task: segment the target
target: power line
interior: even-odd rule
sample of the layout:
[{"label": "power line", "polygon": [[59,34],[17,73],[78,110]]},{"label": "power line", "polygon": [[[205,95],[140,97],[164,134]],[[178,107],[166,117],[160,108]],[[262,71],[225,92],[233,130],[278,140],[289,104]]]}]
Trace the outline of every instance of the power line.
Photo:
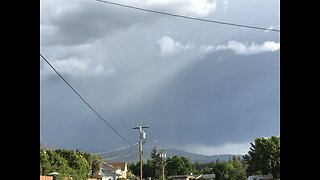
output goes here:
[{"label": "power line", "polygon": [[105,158],[105,160],[109,160],[108,161],[117,159],[124,158],[123,160],[133,155],[133,152],[134,148],[132,147],[131,149],[127,149],[129,150],[126,154],[120,155],[121,154],[126,151],[123,151],[119,153],[114,155],[107,158]]},{"label": "power line", "polygon": [[91,153],[94,154],[107,154],[119,151],[129,148],[138,144],[140,142],[137,142],[133,144],[128,146],[116,149],[108,151],[101,152]]},{"label": "power line", "polygon": [[[122,121],[119,121],[115,115],[116,114],[111,113],[105,105],[105,104],[101,102],[101,98],[96,98],[96,93],[92,93],[93,91],[91,87],[89,86],[87,86],[91,94],[94,96],[95,100],[96,101],[103,107],[105,112],[108,116],[108,119],[111,120],[117,124],[123,129],[125,129],[125,126],[128,126],[128,124]],[[87,9],[88,13],[94,16],[98,14],[93,13],[91,9],[89,7],[86,1],[87,0],[82,0],[86,9]],[[107,51],[102,51],[102,53],[106,55],[108,57],[106,58],[111,60],[111,58],[109,57],[109,53],[104,53]],[[107,49],[104,43],[101,44],[105,50],[107,50]],[[124,131],[127,132],[129,131]],[[119,129],[118,130],[119,132]]]},{"label": "power line", "polygon": [[[106,112],[109,117],[109,119],[113,120],[113,121],[119,125],[120,123],[121,127],[125,128],[124,127],[124,125],[122,121],[118,121],[112,113],[107,110],[108,108],[102,103],[101,102],[99,98],[95,100],[101,104],[99,105],[102,105],[103,106]],[[86,0],[81,0],[83,1],[88,12],[89,13],[92,15],[94,15],[94,13],[90,9],[86,2]],[[104,49],[108,49],[106,48],[104,43],[102,43],[102,47],[103,45]],[[109,54],[108,52],[106,55],[108,58],[109,59],[110,59]],[[89,87],[91,86],[87,86],[90,88],[88,89],[92,91],[93,90]],[[95,93],[90,93],[94,96],[95,96]],[[105,54],[105,51],[102,51],[103,54]],[[135,146],[133,147],[138,150]]]},{"label": "power line", "polygon": [[126,142],[130,145],[133,145],[130,143],[122,136],[108,123],[93,109],[79,93],[70,85],[56,69],[50,64],[44,56],[40,53],[40,55],[45,61],[58,75],[77,95],[94,113],[107,125],[120,137]]},{"label": "power line", "polygon": [[183,18],[188,19],[201,21],[205,22],[221,24],[226,25],[242,27],[247,28],[263,30],[266,30],[280,33],[280,30],[268,28],[261,27],[255,26],[246,25],[233,23],[219,21],[192,17],[181,15],[174,14],[165,12],[152,10],[138,7],[126,5],[118,3],[102,0],[95,0],[104,3],[110,4],[127,8],[129,8],[142,11],[155,13],[158,14],[166,15],[170,16]]}]

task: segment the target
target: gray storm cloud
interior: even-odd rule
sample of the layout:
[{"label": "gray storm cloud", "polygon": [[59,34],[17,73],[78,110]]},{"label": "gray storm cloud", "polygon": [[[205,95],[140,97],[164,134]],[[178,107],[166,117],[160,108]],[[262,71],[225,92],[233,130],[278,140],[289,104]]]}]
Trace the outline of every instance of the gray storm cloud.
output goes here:
[{"label": "gray storm cloud", "polygon": [[[279,34],[254,31],[231,27],[208,24],[125,9],[92,1],[41,1],[40,41],[41,52],[68,81],[117,131],[133,143],[137,140],[137,133],[131,126],[148,124],[148,143],[155,139],[164,146],[173,146],[190,149],[190,144],[202,145],[206,151],[217,150],[225,144],[229,147],[245,147],[241,144],[257,137],[279,134],[279,66],[275,66],[279,61]],[[71,148],[79,148],[90,151],[107,150],[128,145],[105,125],[67,86],[42,59],[40,65],[41,142],[46,145]],[[265,26],[269,27],[274,24],[279,24],[274,15],[266,16],[270,11],[278,8],[278,1],[266,1],[251,3],[240,3],[236,1],[196,1],[188,0],[166,1],[153,1],[136,1],[138,6],[189,15],[210,18],[223,18],[227,20],[248,21],[247,15],[239,15],[244,8],[243,14],[257,13],[250,21],[261,22],[260,18],[265,18]],[[218,4],[227,4],[227,11]],[[256,9],[261,9],[258,14]]]}]

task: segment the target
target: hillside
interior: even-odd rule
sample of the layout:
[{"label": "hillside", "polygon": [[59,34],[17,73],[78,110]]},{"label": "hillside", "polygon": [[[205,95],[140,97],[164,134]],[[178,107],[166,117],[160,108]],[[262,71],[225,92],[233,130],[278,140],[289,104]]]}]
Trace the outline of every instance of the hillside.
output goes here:
[{"label": "hillside", "polygon": [[[234,155],[230,154],[226,154],[209,156],[187,152],[183,150],[171,149],[166,149],[167,158],[170,158],[174,156],[183,156],[188,158],[193,162],[206,163],[210,162],[215,161],[218,159],[221,161],[228,161]],[[103,158],[104,158],[110,161],[124,161],[130,163],[135,163],[139,161],[139,151],[136,149],[134,149],[130,151],[117,152],[104,155]],[[151,149],[145,149],[143,155],[143,161],[150,159]],[[236,156],[241,156],[242,158],[242,155],[238,155]]]}]

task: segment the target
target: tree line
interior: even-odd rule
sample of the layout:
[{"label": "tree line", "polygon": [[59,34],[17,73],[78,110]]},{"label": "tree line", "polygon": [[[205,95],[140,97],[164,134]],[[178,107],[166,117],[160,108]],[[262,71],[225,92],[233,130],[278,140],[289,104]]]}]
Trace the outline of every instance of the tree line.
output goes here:
[{"label": "tree line", "polygon": [[[165,160],[160,157],[160,153],[154,148],[151,153],[151,158],[145,163],[143,163],[143,177],[149,177],[153,179],[162,179],[162,170],[163,164],[166,164],[164,171],[165,178],[169,176],[176,175],[205,174],[210,174],[215,173],[215,180],[246,180],[248,176],[255,175],[265,175],[272,174],[274,178],[279,179],[280,177],[280,137],[273,136],[269,138],[256,138],[253,144],[252,142],[248,153],[241,158],[239,156],[235,156],[227,162],[219,161],[207,163],[197,163],[199,162],[192,163],[190,159],[182,156],[174,156]],[[129,164],[129,169],[131,173],[137,176],[140,176],[139,166],[140,168],[140,161],[135,164],[133,163]]]},{"label": "tree line", "polygon": [[[249,175],[263,175],[272,174],[274,178],[279,179],[280,177],[280,137],[273,136],[269,138],[256,138],[254,142],[252,143],[248,153],[241,158],[238,156],[234,156],[228,161],[218,161],[207,163],[194,163],[188,158],[181,156],[174,156],[170,158],[164,159],[160,157],[160,153],[154,148],[151,153],[151,158],[143,163],[143,177],[149,177],[152,179],[159,179],[166,178],[173,175],[208,174],[215,173],[215,180],[246,180]],[[50,150],[40,147],[40,175],[48,175],[53,172],[59,172],[57,179],[67,176],[77,180],[78,179],[96,178],[101,179],[99,175],[102,159],[100,156],[86,153],[78,150]],[[140,175],[140,162],[129,164],[128,168],[129,170],[127,179],[137,179]],[[165,164],[164,171],[161,170]],[[164,173],[164,177],[162,177],[162,171]]]},{"label": "tree line", "polygon": [[59,172],[55,179],[63,179],[66,177],[71,177],[76,180],[79,179],[80,180],[91,178],[99,178],[99,174],[101,163],[102,158],[99,156],[86,153],[79,150],[74,151],[70,150],[61,149],[53,150],[47,149],[40,147],[40,175],[49,175],[50,173]]}]

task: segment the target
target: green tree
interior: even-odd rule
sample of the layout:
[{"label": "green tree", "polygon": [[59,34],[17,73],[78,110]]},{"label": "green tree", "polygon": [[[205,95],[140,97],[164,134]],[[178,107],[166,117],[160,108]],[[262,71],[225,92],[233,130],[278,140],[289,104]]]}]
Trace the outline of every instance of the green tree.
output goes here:
[{"label": "green tree", "polygon": [[78,150],[75,151],[71,150],[60,149],[56,150],[45,150],[40,146],[40,175],[47,175],[52,172],[57,172],[60,174],[55,177],[56,179],[63,178],[66,176],[73,177],[74,180],[81,179],[87,179],[90,175],[90,177],[99,178],[98,173],[100,170],[100,164],[101,160],[99,156],[91,155],[87,153],[82,152]]},{"label": "green tree", "polygon": [[49,157],[50,158],[46,151],[42,149],[40,149],[40,175],[49,175],[47,174],[51,173],[52,170],[50,161]]},{"label": "green tree", "polygon": [[233,170],[233,165],[231,163],[225,162],[218,162],[214,163],[212,168],[214,173],[216,177],[215,179],[218,180],[226,180],[230,179],[230,174]]},{"label": "green tree", "polygon": [[[143,174],[143,178],[152,177],[154,177],[154,169],[152,163],[152,162],[153,161],[149,160],[148,159],[146,163],[143,163],[143,168],[142,166],[143,172],[142,172]],[[136,164],[132,163],[128,166],[130,167],[128,168],[131,173],[138,177],[140,177],[140,164],[139,160]]]},{"label": "green tree", "polygon": [[[45,152],[48,154],[49,158],[49,162],[51,166],[50,170],[51,171],[47,173],[56,172],[57,172],[61,174],[62,175],[68,175],[72,173],[72,169],[68,166],[68,161],[62,157],[57,153],[54,151],[49,150]],[[49,174],[45,174],[43,175],[47,175]]]},{"label": "green tree", "polygon": [[167,164],[165,169],[167,173],[166,174],[170,176],[173,175],[186,175],[190,174],[193,170],[193,166],[191,160],[187,158],[182,156],[181,157],[175,156],[171,157],[173,158],[168,158],[167,160],[168,164]]},{"label": "green tree", "polygon": [[87,153],[81,152],[80,152],[82,155],[86,160],[89,164],[90,169],[89,172],[89,177],[92,178],[97,178],[97,180],[100,176],[99,174],[101,166],[102,158],[101,156]]},{"label": "green tree", "polygon": [[[139,180],[139,178],[135,175],[133,174],[131,169],[129,168],[128,167],[127,178],[127,179],[132,180]],[[132,164],[135,166],[133,163]]]},{"label": "green tree", "polygon": [[100,177],[99,173],[101,168],[101,160],[97,159],[94,159],[91,163],[91,167],[90,178],[98,178]]},{"label": "green tree", "polygon": [[132,174],[134,174],[136,176],[140,176],[139,168],[139,164],[138,163],[140,162],[135,163],[137,164],[131,163],[129,164],[128,168]]},{"label": "green tree", "polygon": [[197,162],[193,164],[196,173],[199,174],[209,174],[214,173],[216,177],[215,179],[218,180],[245,180],[247,179],[246,174],[246,167],[243,161],[241,161],[239,156],[234,156],[227,162],[219,162],[201,163],[203,164],[197,163]]},{"label": "green tree", "polygon": [[88,177],[88,176],[90,169],[89,164],[81,152],[77,151],[76,152],[72,150],[56,150],[56,153],[60,155],[62,157],[68,162],[68,166],[71,170],[70,172],[69,170],[69,175],[83,179],[89,178]]},{"label": "green tree", "polygon": [[247,179],[246,172],[246,168],[244,162],[242,162],[239,158],[235,158],[235,155],[231,163],[232,165],[232,169],[230,169],[229,175],[229,179],[232,180],[245,180]]},{"label": "green tree", "polygon": [[151,177],[155,177],[155,173],[152,161],[151,160],[147,160],[147,162],[145,163],[143,163],[143,176],[144,178]]},{"label": "green tree", "polygon": [[156,147],[154,147],[151,152],[151,161],[152,167],[154,171],[154,176],[152,176],[156,179],[159,179],[162,169],[161,171],[162,165],[161,167],[162,159],[163,158],[161,158],[159,153],[157,152]]},{"label": "green tree", "polygon": [[248,167],[247,170],[247,175],[260,174],[272,174],[274,178],[280,178],[280,137],[273,136],[270,138],[256,138],[254,143],[250,143],[251,145],[249,152],[243,157]]}]

